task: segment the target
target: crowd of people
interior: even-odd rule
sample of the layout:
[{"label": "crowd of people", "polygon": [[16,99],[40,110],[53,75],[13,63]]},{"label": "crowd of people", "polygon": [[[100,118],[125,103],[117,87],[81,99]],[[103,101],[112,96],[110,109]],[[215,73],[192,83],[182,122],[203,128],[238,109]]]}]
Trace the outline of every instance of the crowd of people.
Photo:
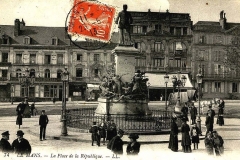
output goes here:
[{"label": "crowd of people", "polygon": [[[111,150],[114,154],[118,155],[122,155],[123,153],[123,142],[121,138],[123,137],[124,133],[125,132],[121,129],[117,129],[117,127],[113,119],[106,123],[105,123],[103,119],[97,126],[97,122],[93,122],[93,124],[89,130],[90,134],[91,132],[92,146],[94,146],[94,142],[96,142],[98,147],[99,145],[100,147],[101,139],[103,139],[103,141],[102,142],[104,146],[106,141],[107,141],[107,148]],[[136,141],[139,137],[138,134],[134,133],[130,133],[128,137],[130,140],[130,141],[127,146],[126,151],[127,155],[138,155],[138,154],[140,150],[140,143]]]},{"label": "crowd of people", "polygon": [[[180,121],[179,120],[175,114],[171,118],[171,129],[168,148],[175,152],[179,151],[178,142],[178,133],[181,132],[182,136],[181,142],[182,150],[185,153],[190,153],[192,152],[191,145],[193,145],[194,150],[198,149],[198,145],[200,142],[199,136],[202,135],[200,128],[197,126],[196,122],[196,118],[198,114],[197,108],[194,105],[194,103],[189,104],[185,103],[181,110],[181,121],[182,123],[180,129],[178,128],[177,121]],[[218,156],[222,155],[224,151],[224,147],[223,146],[224,142],[223,138],[219,135],[217,131],[213,129],[214,127],[214,118],[216,114],[214,109],[213,109],[211,104],[210,103],[206,116],[205,124],[206,128],[206,132],[204,142],[206,150],[206,152],[210,155],[214,155]],[[224,125],[224,119],[223,117],[225,104],[224,100],[220,99],[219,102],[217,118],[217,122],[216,123],[220,126]],[[188,115],[189,113],[191,118],[190,122],[191,126],[186,122],[190,119],[188,119]]]}]

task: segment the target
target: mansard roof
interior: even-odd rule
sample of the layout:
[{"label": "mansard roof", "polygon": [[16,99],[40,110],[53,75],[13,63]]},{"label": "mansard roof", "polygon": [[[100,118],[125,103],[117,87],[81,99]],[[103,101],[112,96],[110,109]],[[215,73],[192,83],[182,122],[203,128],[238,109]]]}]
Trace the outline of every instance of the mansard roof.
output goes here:
[{"label": "mansard roof", "polygon": [[226,22],[225,27],[225,29],[222,29],[222,25],[221,27],[220,22],[208,21],[198,21],[197,23],[193,25],[193,31],[208,32],[217,33],[215,32],[228,33],[238,26],[240,26],[240,23],[233,23],[229,22],[231,23]]},{"label": "mansard roof", "polygon": [[51,45],[51,41],[52,37],[54,37],[58,38],[58,45],[67,45],[69,44],[69,40],[66,36],[65,29],[65,27],[51,27],[33,26],[24,26],[21,28],[18,36],[14,36],[14,26],[12,25],[0,25],[0,30],[1,30],[0,34],[2,35],[6,35],[11,38],[11,43],[9,44],[23,44],[23,38],[27,36],[31,38],[31,44],[34,45]]}]

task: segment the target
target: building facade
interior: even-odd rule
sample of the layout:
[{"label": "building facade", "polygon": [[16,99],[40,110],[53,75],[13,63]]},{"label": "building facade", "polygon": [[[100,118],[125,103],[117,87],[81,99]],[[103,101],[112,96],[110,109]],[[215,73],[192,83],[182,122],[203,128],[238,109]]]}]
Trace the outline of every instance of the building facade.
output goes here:
[{"label": "building facade", "polygon": [[240,76],[236,69],[231,69],[225,65],[224,60],[226,57],[228,49],[234,47],[239,44],[240,33],[239,31],[240,23],[231,23],[227,22],[227,18],[225,17],[225,13],[221,10],[219,21],[214,22],[210,21],[200,21],[196,23],[193,27],[192,58],[194,64],[192,68],[193,79],[196,83],[196,75],[200,69],[203,74],[203,85],[202,83],[203,98],[208,98],[219,97],[228,98],[233,94],[239,97],[239,84]]},{"label": "building facade", "polygon": [[[116,47],[116,43],[111,43],[97,50],[84,50],[74,45],[69,39],[64,27],[51,27],[27,26],[23,20],[16,19],[13,25],[0,25],[1,40],[0,47],[0,73],[1,83],[0,87],[1,101],[8,101],[11,99],[18,101],[26,95],[31,99],[36,100],[51,100],[54,98],[57,100],[62,100],[62,88],[61,73],[66,67],[70,74],[67,90],[67,98],[74,100],[82,100],[86,99],[90,96],[96,99],[97,95],[92,91],[97,90],[95,85],[99,84],[101,77],[105,74],[114,70],[114,56],[111,51]],[[191,29],[192,23],[189,14],[184,14],[164,12],[149,12],[131,12],[133,19],[131,34],[135,47],[139,49],[140,56],[136,57],[136,70],[148,72],[155,72],[165,74],[166,72],[173,73],[178,71],[189,74],[191,73]],[[28,85],[20,84],[19,79],[22,75],[27,73],[34,78],[32,83]],[[159,90],[155,93],[160,94]]]}]

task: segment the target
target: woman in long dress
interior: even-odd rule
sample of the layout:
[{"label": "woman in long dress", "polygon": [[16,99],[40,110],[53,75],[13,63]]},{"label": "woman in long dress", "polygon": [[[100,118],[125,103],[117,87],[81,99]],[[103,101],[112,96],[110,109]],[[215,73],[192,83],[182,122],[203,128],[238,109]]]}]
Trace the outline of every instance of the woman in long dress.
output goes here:
[{"label": "woman in long dress", "polygon": [[178,127],[176,123],[176,117],[172,117],[171,122],[171,129],[169,141],[169,145],[168,148],[175,152],[179,151],[178,150]]},{"label": "woman in long dress", "polygon": [[191,150],[191,144],[190,133],[189,135],[190,128],[188,124],[186,122],[187,120],[184,116],[182,119],[183,122],[181,127],[182,139],[181,146],[182,144],[183,152],[185,153],[189,153],[193,152]]}]

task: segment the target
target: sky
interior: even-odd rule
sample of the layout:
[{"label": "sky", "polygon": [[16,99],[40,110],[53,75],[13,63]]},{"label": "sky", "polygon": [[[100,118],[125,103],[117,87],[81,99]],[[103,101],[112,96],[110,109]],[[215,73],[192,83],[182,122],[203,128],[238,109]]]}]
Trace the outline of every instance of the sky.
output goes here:
[{"label": "sky", "polygon": [[[159,12],[157,11],[165,12],[168,8],[171,13],[190,13],[191,18],[195,24],[198,21],[219,21],[219,14],[221,10],[225,10],[227,21],[230,22],[240,22],[240,16],[238,15],[240,10],[240,0],[99,0],[100,2],[114,6],[118,9],[118,11],[122,10],[122,4],[128,4],[128,11],[147,11],[149,8],[152,11]],[[21,19],[23,18],[27,26],[49,26],[64,27],[67,14],[70,11],[73,4],[73,0],[0,0],[0,25],[13,25],[16,18]]]}]

